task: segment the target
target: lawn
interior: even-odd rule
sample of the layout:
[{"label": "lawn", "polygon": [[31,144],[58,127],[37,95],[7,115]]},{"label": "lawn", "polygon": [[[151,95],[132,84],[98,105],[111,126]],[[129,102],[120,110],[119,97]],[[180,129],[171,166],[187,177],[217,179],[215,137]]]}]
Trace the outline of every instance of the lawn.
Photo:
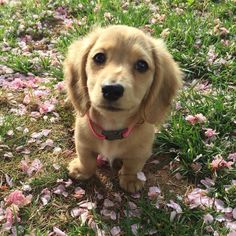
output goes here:
[{"label": "lawn", "polygon": [[[60,236],[89,235],[117,235],[201,236],[236,236],[236,70],[236,17],[236,1],[176,1],[134,1],[40,0],[0,0],[0,165],[0,235],[56,235]],[[95,25],[105,26],[112,24],[125,24],[139,28],[155,37],[164,39],[169,50],[184,72],[184,85],[173,105],[172,111],[167,121],[157,133],[152,156],[145,166],[146,186],[141,192],[134,194],[125,193],[119,188],[116,170],[111,170],[106,163],[100,161],[96,177],[84,182],[69,179],[66,168],[68,162],[75,157],[75,151],[73,137],[74,111],[64,103],[66,98],[63,80],[62,64],[68,47],[73,40],[84,35]]]}]

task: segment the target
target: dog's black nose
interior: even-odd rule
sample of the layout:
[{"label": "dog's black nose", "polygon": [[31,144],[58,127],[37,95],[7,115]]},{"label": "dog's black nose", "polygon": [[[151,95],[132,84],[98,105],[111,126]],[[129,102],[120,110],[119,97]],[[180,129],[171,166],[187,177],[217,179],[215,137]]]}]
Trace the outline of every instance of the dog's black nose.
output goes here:
[{"label": "dog's black nose", "polygon": [[103,85],[102,88],[103,97],[107,100],[110,101],[115,101],[119,99],[119,98],[123,96],[124,91],[124,87],[122,85],[118,84],[112,84],[108,85]]}]

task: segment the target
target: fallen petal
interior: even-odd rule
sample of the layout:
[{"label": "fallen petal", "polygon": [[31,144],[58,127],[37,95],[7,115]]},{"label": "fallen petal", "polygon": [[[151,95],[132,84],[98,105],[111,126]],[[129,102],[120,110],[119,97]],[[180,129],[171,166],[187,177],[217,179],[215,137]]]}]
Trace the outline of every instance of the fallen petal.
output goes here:
[{"label": "fallen petal", "polygon": [[53,232],[58,236],[66,236],[66,233],[65,233],[58,228],[57,227],[53,227]]}]

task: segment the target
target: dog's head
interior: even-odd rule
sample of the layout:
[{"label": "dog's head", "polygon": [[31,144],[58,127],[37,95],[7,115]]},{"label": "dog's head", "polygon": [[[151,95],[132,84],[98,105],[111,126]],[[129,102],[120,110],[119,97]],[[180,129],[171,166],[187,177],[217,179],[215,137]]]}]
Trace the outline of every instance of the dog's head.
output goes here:
[{"label": "dog's head", "polygon": [[70,47],[64,66],[65,77],[67,82],[67,87],[69,98],[72,102],[75,108],[79,111],[81,115],[85,114],[91,106],[95,109],[102,113],[112,115],[137,113],[146,121],[150,123],[161,122],[169,108],[172,100],[181,84],[181,71],[168,52],[162,40],[156,40],[146,35],[138,29],[126,26],[110,26],[106,28],[98,28],[93,31],[87,36],[74,42]]}]

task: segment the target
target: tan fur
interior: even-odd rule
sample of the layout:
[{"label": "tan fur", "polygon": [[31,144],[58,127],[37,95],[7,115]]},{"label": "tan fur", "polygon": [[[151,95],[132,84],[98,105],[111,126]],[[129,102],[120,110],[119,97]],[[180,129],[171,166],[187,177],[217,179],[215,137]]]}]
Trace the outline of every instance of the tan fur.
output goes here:
[{"label": "tan fur", "polygon": [[[141,171],[147,159],[150,157],[154,138],[154,124],[160,125],[163,121],[171,105],[171,102],[181,85],[181,73],[179,67],[174,61],[161,40],[157,40],[146,35],[138,29],[126,26],[110,26],[106,28],[98,28],[94,30],[87,36],[76,41],[70,46],[68,54],[64,64],[64,70],[67,86],[68,96],[77,112],[76,118],[75,135],[75,141],[78,158],[71,161],[68,168],[70,176],[79,179],[88,179],[96,172],[96,155],[101,154],[111,162],[118,157],[124,162],[119,174],[120,186],[127,191],[134,192],[142,188],[144,183],[137,178],[137,172]],[[87,112],[93,121],[98,124],[106,130],[118,130],[136,124],[134,129],[126,139],[110,141],[106,140],[100,140],[95,137],[88,126]],[[101,107],[105,102],[101,90],[101,84],[115,82],[122,84],[125,89],[124,95],[119,100],[115,102],[116,106],[122,109],[121,111],[111,111]],[[97,52],[104,52],[107,56],[107,60],[104,66],[99,66],[94,63],[92,59]],[[145,60],[149,66],[148,72],[140,73],[134,69],[134,63],[141,59]]]}]

